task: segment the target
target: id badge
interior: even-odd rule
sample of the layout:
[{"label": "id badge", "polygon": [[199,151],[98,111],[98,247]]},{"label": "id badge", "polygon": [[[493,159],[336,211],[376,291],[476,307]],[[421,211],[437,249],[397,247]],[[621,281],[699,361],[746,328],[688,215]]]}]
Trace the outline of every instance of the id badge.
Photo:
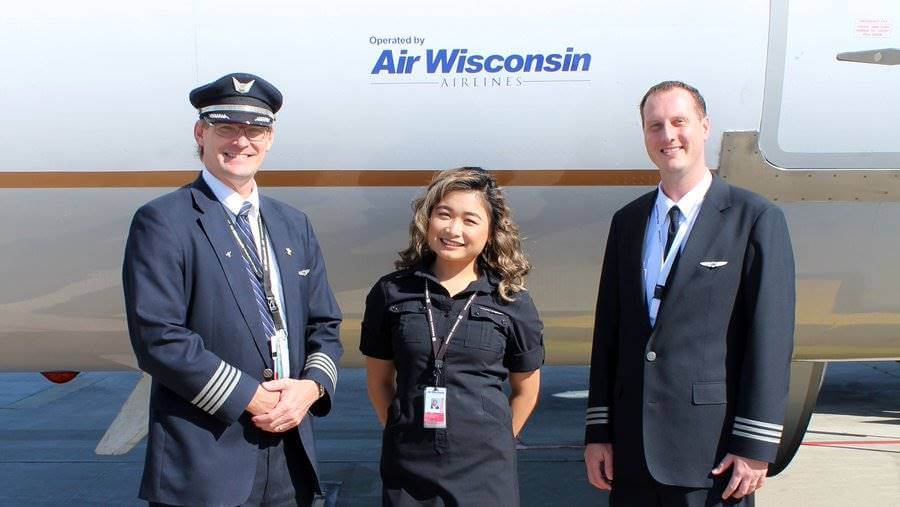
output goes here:
[{"label": "id badge", "polygon": [[270,344],[275,372],[275,379],[281,379],[288,377],[289,367],[289,361],[288,342],[286,333],[283,329],[277,331],[270,340]]},{"label": "id badge", "polygon": [[439,429],[446,428],[446,388],[442,387],[426,387],[424,395],[424,428],[435,428]]}]

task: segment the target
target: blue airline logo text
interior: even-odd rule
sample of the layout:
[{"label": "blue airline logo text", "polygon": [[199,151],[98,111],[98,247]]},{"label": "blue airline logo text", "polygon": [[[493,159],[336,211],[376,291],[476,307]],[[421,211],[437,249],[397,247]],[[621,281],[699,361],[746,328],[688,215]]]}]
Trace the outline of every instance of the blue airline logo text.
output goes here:
[{"label": "blue airline logo text", "polygon": [[[427,49],[425,56],[425,69],[428,74],[466,73],[471,74],[483,72],[492,73],[506,72],[510,73],[527,72],[584,72],[589,70],[592,56],[588,53],[575,53],[573,48],[569,46],[563,54],[557,53],[550,54],[504,55],[494,54],[486,56],[479,54],[469,54],[467,49]],[[401,49],[396,56],[393,50],[382,50],[370,74],[412,74],[423,57],[409,54],[407,49]]]}]

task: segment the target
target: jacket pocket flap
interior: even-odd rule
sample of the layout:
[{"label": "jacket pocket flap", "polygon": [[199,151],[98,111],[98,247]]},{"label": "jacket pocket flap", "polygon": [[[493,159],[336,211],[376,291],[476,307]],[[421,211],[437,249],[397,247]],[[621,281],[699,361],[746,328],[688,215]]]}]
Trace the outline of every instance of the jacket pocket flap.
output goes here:
[{"label": "jacket pocket flap", "polygon": [[692,385],[692,400],[695,405],[725,404],[727,400],[726,387],[725,383],[698,383]]},{"label": "jacket pocket flap", "polygon": [[507,315],[494,309],[479,305],[474,305],[470,308],[469,313],[472,318],[490,320],[503,327],[509,326],[509,319]]},{"label": "jacket pocket flap", "polygon": [[419,301],[406,301],[404,302],[396,303],[389,306],[389,311],[393,313],[421,313],[425,311],[425,307],[423,303]]}]

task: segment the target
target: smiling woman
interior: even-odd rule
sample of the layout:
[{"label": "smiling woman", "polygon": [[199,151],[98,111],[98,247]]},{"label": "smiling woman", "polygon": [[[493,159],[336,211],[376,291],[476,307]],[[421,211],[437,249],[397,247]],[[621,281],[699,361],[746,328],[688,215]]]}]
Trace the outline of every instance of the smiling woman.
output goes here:
[{"label": "smiling woman", "polygon": [[[382,453],[383,504],[388,505],[444,504],[449,505],[519,505],[514,441],[536,405],[544,354],[543,325],[523,282],[530,266],[522,253],[518,230],[494,177],[482,168],[466,167],[438,173],[422,197],[414,201],[409,244],[395,264],[401,270],[380,278],[367,297],[359,349],[366,357],[368,390],[374,409],[385,428]],[[511,395],[505,400],[503,384],[508,376]]]},{"label": "smiling woman", "polygon": [[[442,280],[447,280],[444,285],[460,277],[454,277],[454,273],[471,270],[474,275],[474,263],[486,244],[490,228],[489,216],[482,198],[477,191],[455,191],[449,193],[440,201],[431,214],[427,235],[427,240],[430,248],[436,255],[434,266],[435,274]],[[464,286],[447,287],[451,295],[459,292]],[[466,283],[466,279],[459,279],[461,283]]]},{"label": "smiling woman", "polygon": [[[430,254],[437,254],[436,269],[449,269],[452,263],[461,270],[468,269],[471,277],[476,267],[476,260],[499,275],[499,290],[502,298],[509,300],[512,294],[525,289],[525,277],[530,269],[530,264],[522,252],[518,226],[514,222],[505,198],[492,174],[478,167],[465,167],[436,174],[423,196],[413,202],[413,219],[410,224],[410,243],[394,264],[399,269],[414,267]],[[459,238],[453,236],[463,234],[472,235],[477,228],[488,226],[488,236],[473,257],[469,249],[468,262],[444,263],[453,260],[463,260],[459,254],[449,255]],[[446,240],[452,239],[457,241],[439,242],[438,235]]]}]

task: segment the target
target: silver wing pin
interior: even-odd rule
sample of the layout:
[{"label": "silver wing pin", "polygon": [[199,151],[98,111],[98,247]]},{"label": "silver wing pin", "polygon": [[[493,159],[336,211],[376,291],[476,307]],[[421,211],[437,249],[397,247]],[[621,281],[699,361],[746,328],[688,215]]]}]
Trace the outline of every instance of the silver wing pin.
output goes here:
[{"label": "silver wing pin", "polygon": [[233,77],[233,83],[235,91],[243,94],[248,93],[255,82],[255,79],[245,83],[238,81],[237,78]]}]

